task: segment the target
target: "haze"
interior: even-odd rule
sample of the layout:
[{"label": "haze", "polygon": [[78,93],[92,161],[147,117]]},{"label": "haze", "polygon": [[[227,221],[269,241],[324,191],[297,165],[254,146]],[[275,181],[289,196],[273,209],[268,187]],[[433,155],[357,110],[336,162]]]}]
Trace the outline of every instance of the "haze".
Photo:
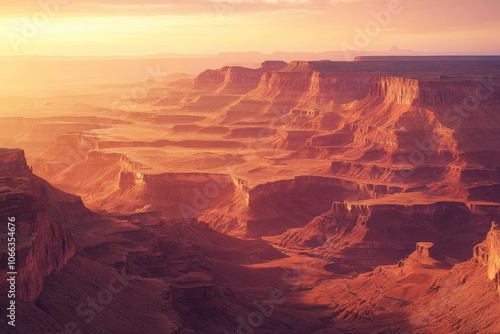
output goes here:
[{"label": "haze", "polygon": [[253,0],[171,1],[149,0],[37,0],[18,2],[6,0],[0,10],[0,216],[0,310],[0,333],[199,334],[428,334],[499,334],[500,266],[500,18],[499,0],[371,0]]},{"label": "haze", "polygon": [[[1,38],[0,55],[131,55],[165,53],[211,54],[226,51],[302,51],[315,52],[341,49],[344,44],[359,47],[353,43],[358,29],[364,30],[369,21],[373,21],[375,13],[379,13],[391,6],[398,9],[370,40],[362,45],[363,49],[386,50],[396,45],[401,49],[408,49],[426,53],[491,54],[500,52],[500,46],[495,41],[500,31],[498,16],[500,9],[500,2],[493,0],[468,1],[464,0],[409,1],[335,0],[267,0],[251,1],[243,0],[135,1],[131,0],[79,1],[60,1],[61,5],[54,6],[55,0],[44,0],[39,3],[35,1],[26,3],[9,2],[0,8],[0,28],[6,38]],[[39,22],[37,31],[31,34],[28,41],[19,44],[18,37],[23,37],[23,27],[28,22]],[[50,14],[44,19],[43,12]]]}]

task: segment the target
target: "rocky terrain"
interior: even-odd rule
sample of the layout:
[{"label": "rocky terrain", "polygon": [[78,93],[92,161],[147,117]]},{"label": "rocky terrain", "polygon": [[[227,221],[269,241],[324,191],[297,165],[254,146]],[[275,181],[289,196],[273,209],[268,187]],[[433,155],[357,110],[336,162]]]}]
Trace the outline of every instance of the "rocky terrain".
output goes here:
[{"label": "rocky terrain", "polygon": [[[231,66],[203,71],[195,79],[174,79],[153,85],[139,98],[111,101],[105,98],[109,88],[99,87],[101,95],[46,97],[41,116],[0,117],[0,146],[12,148],[0,151],[2,217],[18,217],[19,295],[25,316],[35,320],[17,332],[60,332],[67,323],[75,323],[88,333],[136,333],[138,311],[148,324],[147,333],[500,333],[500,323],[496,316],[499,299],[500,243],[496,221],[500,221],[500,124],[498,116],[500,97],[500,58],[446,58],[362,57],[353,62],[315,61],[266,61],[258,68]],[[122,270],[133,279],[108,307],[75,310],[89,296],[95,296]]]}]

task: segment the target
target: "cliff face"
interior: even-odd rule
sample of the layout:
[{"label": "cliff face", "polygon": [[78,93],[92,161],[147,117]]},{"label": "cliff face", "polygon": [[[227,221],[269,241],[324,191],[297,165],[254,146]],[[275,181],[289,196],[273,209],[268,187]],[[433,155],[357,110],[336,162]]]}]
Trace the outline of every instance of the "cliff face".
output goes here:
[{"label": "cliff face", "polygon": [[228,175],[212,173],[173,173],[151,174],[134,171],[122,170],[119,175],[119,188],[113,194],[113,198],[106,203],[105,207],[111,210],[119,210],[129,213],[139,210],[156,210],[162,217],[175,218],[188,218],[199,217],[203,212],[224,207],[230,202],[237,200],[244,204],[245,200],[244,186],[236,179]]},{"label": "cliff face", "polygon": [[201,73],[194,81],[192,88],[196,90],[211,90],[220,93],[243,94],[257,87],[262,71],[259,69],[256,70],[242,67],[225,67],[218,70],[207,70]]},{"label": "cliff face", "polygon": [[[392,102],[409,105],[416,103],[421,106],[434,107],[451,107],[458,105],[462,105],[468,99],[473,99],[469,101],[472,105],[474,97],[486,96],[488,87],[486,83],[482,87],[482,81],[475,79],[439,78],[425,79],[427,78],[416,79],[404,77],[389,76],[391,77],[381,77],[373,81],[370,91],[370,96],[379,97],[383,98],[388,102]],[[499,100],[500,95],[495,91],[490,95],[488,95],[488,100],[492,102]]]},{"label": "cliff face", "polygon": [[[472,74],[483,66],[496,73],[491,67],[471,62],[472,69],[457,68],[457,62],[448,62],[436,65],[423,62],[364,62],[294,61],[286,65],[281,62],[269,62],[261,68],[257,86],[235,100],[213,108],[217,114],[215,122],[225,126],[230,134],[227,138],[256,138],[263,120],[274,125],[263,142],[266,147],[293,150],[295,158],[332,158],[331,174],[335,177],[362,180],[366,183],[387,182],[438,189],[438,184],[459,184],[459,187],[446,187],[445,194],[457,194],[461,200],[498,201],[499,191],[488,183],[499,180],[497,155],[493,153],[500,149],[499,121],[493,111],[500,97],[498,78],[487,76],[479,77],[484,69]],[[237,78],[237,73],[244,72],[241,68],[223,68],[218,72],[208,71],[201,75],[198,81],[213,82],[213,91],[219,91],[229,83],[242,84],[244,80]],[[365,150],[382,152],[372,160]],[[211,101],[199,108],[206,110],[216,104]],[[489,151],[484,151],[484,138],[488,138]],[[211,96],[221,100],[224,95],[217,94]],[[243,124],[249,129],[239,129]],[[452,76],[465,71],[467,74]],[[233,123],[238,128],[230,129]]]},{"label": "cliff face", "polygon": [[399,77],[381,77],[379,80],[375,81],[370,90],[370,95],[372,96],[384,98],[385,101],[389,102],[393,102],[401,104],[411,105],[419,96],[419,82],[414,79]]},{"label": "cliff face", "polygon": [[[16,268],[18,273],[17,280],[17,297],[21,300],[35,300],[42,288],[44,277],[49,275],[52,271],[60,268],[73,256],[75,249],[72,236],[65,224],[66,217],[62,217],[64,208],[75,207],[84,210],[83,205],[76,196],[64,194],[30,172],[25,160],[23,150],[0,150],[0,169],[2,173],[0,180],[0,217],[16,217],[16,241],[17,259]],[[5,248],[6,243],[2,242],[2,249],[1,262],[7,263],[7,252]],[[7,289],[5,282],[5,271],[1,271],[2,280],[0,288],[3,294]],[[7,224],[2,224],[2,235],[7,235]]]},{"label": "cliff face", "polygon": [[466,260],[474,246],[482,239],[487,228],[484,217],[472,215],[466,204],[457,202],[441,202],[417,205],[378,204],[368,205],[344,202],[337,202],[332,205],[331,210],[316,217],[303,227],[298,229],[291,229],[275,239],[277,243],[285,247],[300,249],[313,249],[315,254],[320,254],[326,257],[348,257],[362,268],[392,264],[403,258],[413,249],[414,245],[418,242],[417,253],[423,256],[430,250],[429,244],[419,243],[423,240],[434,243],[436,251],[451,258]]},{"label": "cliff face", "polygon": [[7,150],[9,149],[0,149],[0,171],[5,172],[18,172],[29,171],[29,168],[27,164],[26,159],[24,155],[24,151],[17,149]]},{"label": "cliff face", "polygon": [[[306,189],[324,189],[328,188],[333,189],[342,189],[343,192],[358,194],[359,198],[372,198],[381,197],[388,194],[401,192],[402,188],[367,183],[363,183],[335,178],[315,176],[299,176],[292,179],[266,183],[258,185],[248,191],[249,205],[256,205],[266,199],[273,193],[286,193],[292,191],[299,191]],[[337,197],[341,197],[341,195],[336,196],[332,194],[330,203]]]},{"label": "cliff face", "polygon": [[249,94],[252,98],[287,100],[294,103],[296,108],[312,108],[321,106],[324,107],[332,101],[336,104],[346,103],[358,99],[364,98],[368,93],[371,81],[370,75],[357,73],[349,75],[343,73],[331,72],[324,72],[313,69],[308,62],[292,62],[285,68],[279,71],[268,71],[264,72],[259,82],[257,89]]},{"label": "cliff face", "polygon": [[493,281],[494,281],[497,286],[498,291],[500,292],[500,228],[497,223],[493,223],[490,232],[489,232],[485,241],[474,248],[474,259],[482,265],[486,266],[488,278]]}]

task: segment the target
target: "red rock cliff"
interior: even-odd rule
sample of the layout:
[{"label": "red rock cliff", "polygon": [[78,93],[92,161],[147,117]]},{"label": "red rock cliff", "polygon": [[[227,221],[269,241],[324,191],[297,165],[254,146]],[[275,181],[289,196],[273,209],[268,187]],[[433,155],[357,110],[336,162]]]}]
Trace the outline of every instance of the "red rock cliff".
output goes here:
[{"label": "red rock cliff", "polygon": [[251,69],[242,67],[238,67],[226,67],[216,70],[207,70],[203,72],[194,80],[193,89],[198,90],[202,90],[215,91],[220,93],[243,94],[257,87],[262,71],[259,69]]},{"label": "red rock cliff", "polygon": [[[64,216],[64,207],[73,206],[84,208],[80,200],[75,196],[62,193],[31,173],[28,167],[22,150],[2,150],[0,152],[0,169],[2,173],[0,180],[0,217],[6,221],[8,217],[15,217],[16,233],[16,270],[18,274],[16,283],[17,289],[16,293],[19,300],[35,300],[42,288],[44,277],[49,275],[53,270],[61,268],[73,255],[75,250],[72,237],[64,222],[68,217]],[[5,284],[6,271],[0,271],[1,280],[0,289],[3,294],[8,288]],[[7,263],[6,243],[2,241],[1,259],[2,263]],[[7,223],[2,223],[2,240],[7,234]]]},{"label": "red rock cliff", "polygon": [[498,291],[500,292],[500,227],[497,223],[493,223],[490,231],[487,236],[486,240],[482,243],[474,248],[474,259],[487,267],[487,274],[489,279],[495,282],[497,286]]}]

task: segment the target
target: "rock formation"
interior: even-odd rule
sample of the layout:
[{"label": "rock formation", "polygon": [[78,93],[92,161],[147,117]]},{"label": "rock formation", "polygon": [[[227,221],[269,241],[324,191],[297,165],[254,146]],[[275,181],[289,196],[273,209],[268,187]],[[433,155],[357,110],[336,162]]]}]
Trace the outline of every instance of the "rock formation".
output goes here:
[{"label": "rock formation", "polygon": [[[25,147],[26,158],[21,150],[0,150],[0,213],[18,217],[19,299],[33,323],[24,322],[19,332],[61,332],[65,323],[75,321],[83,332],[113,332],[232,333],[258,320],[257,310],[263,314],[262,324],[252,329],[257,333],[449,333],[498,333],[499,241],[498,227],[489,223],[500,220],[500,122],[497,116],[500,99],[500,60],[496,57],[361,58],[353,62],[317,61],[266,61],[258,68],[231,66],[203,71],[195,78],[178,76],[174,81],[151,84],[141,97],[120,99],[109,108],[102,106],[103,94],[116,93],[117,86],[109,85],[89,88],[89,95],[62,96],[64,101],[44,104],[45,116],[0,117],[0,145]],[[132,281],[89,325],[74,311],[87,296],[96,296],[119,271]],[[67,193],[57,190],[35,175],[40,175]],[[137,87],[125,84],[118,86],[135,92]],[[138,313],[145,321],[135,324]]]},{"label": "rock formation", "polygon": [[486,240],[481,244],[474,248],[474,257],[476,261],[485,266],[486,266],[488,279],[494,281],[496,285],[499,292],[500,292],[500,229],[497,223],[493,222],[491,229],[487,236]]},{"label": "rock formation", "polygon": [[[83,205],[79,199],[75,196],[63,193],[48,184],[31,173],[22,150],[11,150],[1,149],[0,154],[0,170],[3,174],[0,178],[0,200],[2,204],[0,210],[2,217],[14,217],[16,221],[16,270],[19,274],[16,283],[18,300],[34,301],[42,289],[44,277],[48,276],[54,270],[59,270],[73,256],[75,249],[73,238],[66,224],[68,218],[60,215],[61,209],[80,210],[85,213]],[[1,260],[7,264],[6,237],[3,237],[3,248]],[[2,270],[1,293],[6,293],[6,271]],[[5,222],[2,229],[2,235],[7,236],[7,225]]]}]

